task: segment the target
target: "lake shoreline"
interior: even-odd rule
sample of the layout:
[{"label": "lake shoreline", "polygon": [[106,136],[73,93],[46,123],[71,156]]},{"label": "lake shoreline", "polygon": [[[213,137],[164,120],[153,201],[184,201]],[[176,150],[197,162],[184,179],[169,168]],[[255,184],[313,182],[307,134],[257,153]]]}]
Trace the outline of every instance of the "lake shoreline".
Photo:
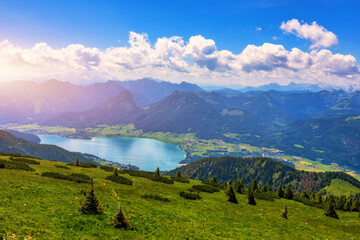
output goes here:
[{"label": "lake shoreline", "polygon": [[[140,135],[134,136],[130,135],[112,134],[89,134],[89,132],[86,132],[86,136],[82,135],[81,133],[71,134],[51,133],[54,135],[74,139],[81,139],[90,140],[96,137],[118,137],[135,138],[139,138],[156,140],[164,143],[176,145],[181,151],[185,152],[185,158],[178,163],[183,164],[185,165],[192,161],[191,159],[190,161],[191,152],[184,148],[180,145],[174,142],[154,137],[147,137],[142,135],[146,134],[150,134],[148,133],[143,133]],[[46,134],[42,134],[45,135],[52,135],[48,133]]]},{"label": "lake shoreline", "polygon": [[43,135],[39,135],[42,144],[52,144],[63,148],[69,151],[78,152],[94,155],[105,161],[126,165],[136,166],[140,169],[147,171],[154,171],[158,165],[163,171],[168,171],[177,168],[179,163],[186,158],[186,152],[182,151],[178,145],[174,144],[170,144],[156,139],[140,137],[108,136],[95,136],[86,138],[78,138],[66,136],[62,136],[57,134],[47,134]]}]

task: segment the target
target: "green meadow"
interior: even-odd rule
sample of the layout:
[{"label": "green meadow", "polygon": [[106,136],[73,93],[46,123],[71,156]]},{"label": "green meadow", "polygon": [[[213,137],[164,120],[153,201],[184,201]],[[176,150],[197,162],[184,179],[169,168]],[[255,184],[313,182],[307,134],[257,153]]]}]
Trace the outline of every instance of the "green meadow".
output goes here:
[{"label": "green meadow", "polygon": [[[256,200],[257,206],[248,205],[245,194],[235,194],[240,204],[228,203],[224,190],[213,193],[200,192],[201,200],[188,200],[180,197],[178,193],[202,182],[193,180],[188,183],[173,182],[175,184],[167,184],[125,174],[120,175],[132,180],[132,185],[125,185],[112,182],[104,179],[113,173],[98,168],[83,168],[52,161],[36,160],[41,163],[37,165],[29,164],[35,171],[0,169],[0,235],[5,239],[290,239],[358,239],[360,235],[360,218],[358,213],[337,211],[341,220],[324,217],[322,209],[311,207],[298,202],[282,199],[275,199],[274,201]],[[104,209],[104,213],[100,215],[85,215],[79,211],[79,202],[83,197],[82,190],[90,190],[90,184],[50,178],[41,176],[41,173],[50,171],[68,175],[72,173],[83,173],[94,179],[94,185],[95,193]],[[132,230],[116,229],[111,225],[111,217],[116,213],[120,203],[124,211],[129,217]],[[169,199],[169,202],[141,197],[146,194],[157,194]],[[281,217],[285,203],[288,208],[288,220]],[[6,155],[1,159],[10,159]],[[68,167],[63,168],[58,165]]]}]

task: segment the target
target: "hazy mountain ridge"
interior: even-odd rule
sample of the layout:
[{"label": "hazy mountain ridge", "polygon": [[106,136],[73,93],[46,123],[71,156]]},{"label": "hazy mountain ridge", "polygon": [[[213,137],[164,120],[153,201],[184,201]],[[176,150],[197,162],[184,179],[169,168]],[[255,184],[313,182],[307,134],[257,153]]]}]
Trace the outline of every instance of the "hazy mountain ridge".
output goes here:
[{"label": "hazy mountain ridge", "polygon": [[137,105],[142,107],[158,102],[176,91],[188,92],[201,91],[205,91],[195,84],[191,84],[186,82],[181,82],[180,84],[176,84],[164,81],[156,81],[152,79],[145,78],[134,81],[116,81],[119,85],[129,90],[133,95],[135,101]]},{"label": "hazy mountain ridge", "polygon": [[6,83],[0,83],[0,111],[5,114],[1,116],[0,123],[29,123],[42,121],[56,116],[65,112],[74,111],[80,111],[88,109],[98,105],[107,99],[125,90],[124,88],[111,81],[85,86],[75,85],[68,82],[62,82],[55,80],[51,80],[43,83],[39,83],[20,81],[14,81]]},{"label": "hazy mountain ridge", "polygon": [[188,133],[195,132],[199,137],[208,138],[221,138],[223,134],[228,132],[257,134],[261,131],[265,131],[269,124],[268,122],[257,120],[252,114],[245,111],[224,111],[223,109],[219,109],[192,93],[176,92],[163,100],[146,108],[142,114],[135,120],[135,126],[146,131],[167,131],[179,133]]},{"label": "hazy mountain ridge", "polygon": [[186,91],[204,91],[196,85],[183,82],[179,84],[175,84],[168,82],[159,82],[149,79],[143,79],[135,81],[127,81],[123,82],[117,81],[110,81],[92,84],[87,86],[77,85],[52,79],[43,83],[39,83],[28,81],[18,81],[4,82],[0,83],[0,111],[2,114],[0,117],[0,123],[37,123],[54,118],[64,113],[84,111],[91,109],[101,104],[110,98],[126,90],[130,91],[134,97],[135,101],[140,103],[139,106],[144,106],[164,98],[177,90]]},{"label": "hazy mountain ridge", "polygon": [[12,129],[3,129],[3,131],[5,131],[13,135],[14,137],[19,138],[25,139],[25,140],[37,143],[40,143],[41,141],[41,139],[37,136],[33,134],[26,133],[17,131]]},{"label": "hazy mountain ridge", "polygon": [[78,112],[70,112],[62,114],[52,119],[43,122],[44,125],[58,125],[72,127],[79,127],[81,128],[89,126],[94,126],[102,124],[107,124],[111,125],[122,124],[132,122],[133,117],[137,115],[141,110],[135,103],[130,92],[126,90],[119,94],[108,99],[104,102],[97,106],[86,111]]},{"label": "hazy mountain ridge", "polygon": [[57,146],[51,145],[39,144],[25,140],[25,139],[15,137],[11,134],[5,131],[0,130],[0,152],[9,153],[18,153],[22,155],[29,155],[47,160],[51,160],[53,159],[64,162],[74,162],[77,157],[81,161],[86,162],[90,162],[92,161],[86,158],[81,154],[79,153],[70,152],[61,148]]}]

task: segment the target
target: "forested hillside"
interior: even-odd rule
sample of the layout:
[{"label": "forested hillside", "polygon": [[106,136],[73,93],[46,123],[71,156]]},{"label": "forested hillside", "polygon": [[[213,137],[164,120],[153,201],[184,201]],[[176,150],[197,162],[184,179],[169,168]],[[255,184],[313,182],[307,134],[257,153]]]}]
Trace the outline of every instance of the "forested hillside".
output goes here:
[{"label": "forested hillside", "polygon": [[348,174],[341,172],[315,172],[301,171],[277,161],[275,161],[269,158],[259,157],[214,157],[210,158],[206,158],[193,162],[169,172],[170,175],[175,175],[178,170],[180,170],[184,176],[194,179],[205,180],[215,176],[221,182],[238,179],[243,179],[245,185],[250,184],[255,178],[259,185],[269,185],[277,187],[280,183],[284,186],[290,184],[292,188],[299,192],[303,190],[310,191],[319,191],[330,185],[332,179],[340,179],[346,181],[360,189],[360,182]]},{"label": "forested hillside", "polygon": [[82,161],[90,161],[81,154],[79,153],[70,152],[61,148],[57,146],[51,145],[38,144],[33,142],[28,141],[24,139],[15,137],[11,134],[7,132],[0,130],[0,152],[7,153],[17,153],[23,155],[28,155],[48,160],[53,160],[53,159],[64,162],[73,162],[77,157]]}]

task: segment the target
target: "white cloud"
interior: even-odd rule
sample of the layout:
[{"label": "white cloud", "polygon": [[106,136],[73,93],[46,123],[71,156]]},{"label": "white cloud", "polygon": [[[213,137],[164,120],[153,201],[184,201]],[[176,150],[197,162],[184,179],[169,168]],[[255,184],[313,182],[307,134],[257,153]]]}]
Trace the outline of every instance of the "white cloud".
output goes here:
[{"label": "white cloud", "polygon": [[256,25],[255,30],[257,31],[261,31],[263,29],[261,27],[257,27]]},{"label": "white cloud", "polygon": [[129,37],[129,46],[114,47],[103,50],[86,47],[80,44],[73,44],[63,48],[52,48],[45,43],[39,43],[30,48],[24,48],[14,45],[8,40],[0,41],[0,80],[26,79],[46,79],[55,78],[80,83],[111,79],[133,79],[145,77],[151,77],[175,82],[188,81],[202,84],[243,85],[259,85],[274,82],[281,84],[287,84],[291,82],[304,83],[313,83],[343,87],[353,86],[360,89],[360,69],[354,57],[350,55],[334,54],[330,51],[325,49],[305,52],[297,48],[287,50],[284,46],[265,42],[262,46],[248,45],[239,55],[227,50],[218,50],[215,41],[199,35],[193,36],[187,41],[177,36],[159,38],[152,46],[146,33],[141,34],[130,32]]},{"label": "white cloud", "polygon": [[322,26],[318,25],[315,21],[310,25],[306,23],[301,24],[297,19],[293,19],[286,22],[282,22],[280,27],[284,32],[294,34],[298,37],[312,41],[311,49],[324,47],[326,48],[338,44],[338,40],[335,34],[327,30]]}]

